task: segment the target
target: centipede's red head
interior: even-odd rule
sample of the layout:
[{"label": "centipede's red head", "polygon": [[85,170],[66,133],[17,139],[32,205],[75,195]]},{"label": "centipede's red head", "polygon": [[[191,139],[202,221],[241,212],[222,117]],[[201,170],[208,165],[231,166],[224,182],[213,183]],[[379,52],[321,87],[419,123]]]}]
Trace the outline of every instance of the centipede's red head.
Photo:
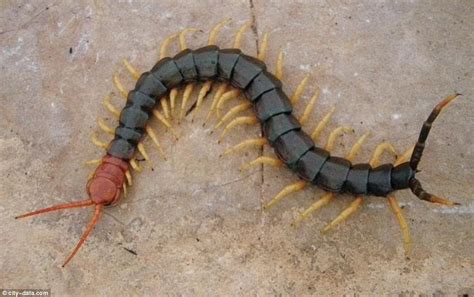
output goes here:
[{"label": "centipede's red head", "polygon": [[96,204],[109,205],[117,202],[121,196],[125,179],[125,173],[128,169],[128,163],[118,158],[110,156],[105,156],[102,162],[97,168],[92,178],[87,185],[87,191],[91,200]]},{"label": "centipede's red head", "polygon": [[73,258],[83,244],[97,222],[102,212],[103,207],[117,202],[122,195],[123,186],[126,178],[126,173],[128,169],[128,163],[125,161],[115,157],[106,155],[103,159],[101,163],[97,168],[86,186],[89,199],[63,204],[56,205],[51,207],[38,210],[16,217],[17,219],[58,210],[81,207],[91,206],[95,207],[94,215],[78,243],[73,251],[63,265],[63,267]]}]

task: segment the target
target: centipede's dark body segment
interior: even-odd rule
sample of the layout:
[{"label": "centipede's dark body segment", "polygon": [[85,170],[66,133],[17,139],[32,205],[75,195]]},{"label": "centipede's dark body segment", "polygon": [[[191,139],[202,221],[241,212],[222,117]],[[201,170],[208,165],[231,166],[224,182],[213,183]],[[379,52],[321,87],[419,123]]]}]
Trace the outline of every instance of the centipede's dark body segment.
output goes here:
[{"label": "centipede's dark body segment", "polygon": [[[103,207],[117,202],[126,189],[126,180],[131,184],[129,174],[137,150],[146,158],[146,153],[140,148],[144,135],[148,134],[155,141],[156,136],[147,128],[152,116],[159,117],[155,108],[159,102],[166,107],[166,102],[161,101],[178,88],[186,85],[185,94],[187,88],[194,83],[201,82],[205,84],[214,81],[221,82],[224,87],[230,85],[242,92],[254,108],[254,118],[240,118],[243,123],[260,122],[265,139],[256,141],[262,144],[268,143],[273,147],[278,159],[270,160],[270,164],[284,164],[298,175],[302,180],[283,189],[266,207],[271,206],[287,194],[302,189],[308,182],[328,192],[323,198],[312,206],[313,211],[328,202],[335,193],[347,193],[355,195],[373,195],[387,198],[399,221],[404,237],[405,251],[411,243],[407,227],[398,205],[390,194],[395,191],[408,188],[422,200],[448,205],[454,205],[451,201],[437,197],[424,191],[415,175],[432,124],[442,109],[460,94],[455,94],[447,97],[435,107],[423,126],[418,141],[413,149],[413,153],[409,150],[393,164],[374,165],[378,162],[352,164],[353,157],[364,137],[356,143],[347,158],[331,156],[329,149],[321,148],[315,145],[314,137],[305,133],[300,122],[293,114],[292,98],[288,97],[283,90],[283,85],[277,74],[270,73],[262,60],[245,54],[238,48],[221,49],[211,42],[221,22],[211,33],[209,40],[210,45],[194,50],[186,49],[180,35],[180,42],[183,50],[173,57],[163,57],[147,72],[140,74],[134,70],[129,70],[137,79],[134,89],[128,92],[116,82],[116,86],[127,99],[125,106],[120,113],[108,108],[118,116],[119,124],[115,129],[100,127],[105,131],[115,136],[109,144],[103,144],[107,152],[87,184],[87,189],[90,199],[59,205],[25,214],[16,218],[25,217],[61,209],[86,206],[96,206],[94,216],[76,247],[64,264],[68,263],[79,249],[93,228],[98,219]],[[327,228],[345,219],[350,214],[343,212]],[[359,196],[348,209],[355,211],[362,201]],[[309,215],[305,212],[299,216],[302,219]]]},{"label": "centipede's dark body segment", "polygon": [[254,104],[255,114],[261,122],[265,134],[278,156],[286,165],[303,179],[328,191],[385,196],[395,190],[408,188],[410,180],[414,178],[414,172],[407,162],[394,167],[391,163],[372,168],[369,164],[354,164],[343,158],[330,156],[329,152],[315,146],[314,142],[302,129],[298,121],[292,114],[292,106],[289,99],[282,89],[282,83],[273,75],[267,71],[264,63],[258,59],[245,55],[238,49],[220,49],[215,46],[207,46],[193,51],[188,49],[179,53],[173,58],[162,59],[149,71],[141,75],[133,91],[129,93],[127,103],[120,116],[120,124],[115,133],[115,137],[107,151],[110,156],[129,161],[134,155],[137,145],[144,134],[147,123],[157,99],[165,95],[173,88],[189,82],[202,82],[211,79],[228,82],[233,86],[242,90],[248,99]]}]

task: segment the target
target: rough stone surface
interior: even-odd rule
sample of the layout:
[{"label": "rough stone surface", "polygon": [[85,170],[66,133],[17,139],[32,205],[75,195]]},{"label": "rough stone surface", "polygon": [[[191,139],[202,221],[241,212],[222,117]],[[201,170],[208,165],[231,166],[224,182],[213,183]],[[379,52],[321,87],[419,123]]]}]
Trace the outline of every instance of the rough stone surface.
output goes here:
[{"label": "rough stone surface", "polygon": [[[337,295],[357,293],[363,295],[400,294],[405,296],[474,294],[474,174],[473,123],[474,7],[472,1],[251,1],[128,1],[4,1],[0,2],[1,94],[0,168],[2,179],[0,186],[0,288],[51,288],[53,296],[76,295]],[[299,180],[287,169],[257,168],[241,173],[237,166],[262,154],[260,150],[218,158],[225,148],[261,133],[258,127],[240,127],[218,144],[219,129],[210,136],[211,126],[201,127],[209,107],[210,95],[201,111],[174,123],[180,139],[176,139],[155,121],[168,161],[162,161],[150,142],[146,142],[153,164],[134,178],[135,183],[119,206],[108,208],[89,240],[67,268],[60,268],[90,219],[91,209],[71,210],[18,221],[12,219],[17,214],[58,203],[84,198],[86,177],[93,169],[82,165],[88,159],[100,158],[102,152],[91,144],[88,137],[97,129],[96,119],[102,116],[115,123],[101,104],[102,97],[113,89],[112,75],[117,72],[129,89],[133,83],[121,64],[126,57],[142,71],[151,68],[157,58],[157,49],[164,38],[187,27],[202,28],[205,32],[188,35],[189,47],[204,46],[209,28],[228,16],[234,20],[220,34],[219,45],[231,46],[233,33],[247,20],[255,22],[243,41],[244,51],[254,54],[264,32],[270,32],[268,63],[271,70],[280,48],[285,54],[284,83],[289,94],[307,72],[311,74],[310,86],[295,110],[299,115],[318,85],[322,95],[305,129],[309,131],[333,105],[338,111],[319,142],[322,146],[330,130],[341,125],[354,127],[355,133],[338,139],[335,154],[344,155],[357,137],[368,130],[373,132],[358,160],[369,160],[371,150],[382,141],[392,141],[400,152],[413,145],[423,121],[440,98],[457,91],[465,94],[436,121],[421,167],[420,178],[427,189],[462,203],[461,207],[442,207],[421,202],[406,190],[396,193],[412,230],[414,248],[410,260],[405,260],[399,227],[385,200],[369,196],[356,214],[325,237],[318,231],[348,205],[352,198],[343,195],[303,223],[297,230],[290,225],[300,212],[319,198],[323,192],[310,186],[265,212],[261,207],[286,185]],[[112,101],[118,106],[124,103],[117,95]]]}]

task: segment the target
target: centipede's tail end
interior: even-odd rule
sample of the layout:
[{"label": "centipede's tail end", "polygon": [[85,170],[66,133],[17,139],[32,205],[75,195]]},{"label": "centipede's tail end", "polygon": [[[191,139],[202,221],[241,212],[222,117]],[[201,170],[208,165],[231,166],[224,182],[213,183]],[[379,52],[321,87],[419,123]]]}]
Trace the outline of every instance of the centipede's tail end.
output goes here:
[{"label": "centipede's tail end", "polygon": [[452,206],[461,205],[460,203],[436,196],[427,192],[423,189],[419,180],[415,178],[414,178],[410,181],[410,185],[409,185],[411,190],[419,199],[433,203],[449,206]]},{"label": "centipede's tail end", "polygon": [[457,98],[463,94],[458,93],[454,93],[456,94],[449,95],[436,105],[425,122],[424,122],[421,130],[419,136],[418,140],[414,148],[410,161],[410,166],[415,172],[421,159],[425,147],[425,143],[427,139],[433,123],[442,110],[446,107]]},{"label": "centipede's tail end", "polygon": [[[424,122],[417,142],[413,150],[410,160],[410,166],[414,173],[418,172],[418,165],[421,159],[425,146],[426,141],[427,139],[433,123],[442,110],[446,107],[462,94],[458,93],[454,93],[456,94],[449,95],[436,105],[425,122]],[[409,181],[409,186],[411,190],[419,199],[434,203],[451,206],[460,204],[447,199],[436,196],[425,191],[422,187],[420,181],[414,177]]]}]

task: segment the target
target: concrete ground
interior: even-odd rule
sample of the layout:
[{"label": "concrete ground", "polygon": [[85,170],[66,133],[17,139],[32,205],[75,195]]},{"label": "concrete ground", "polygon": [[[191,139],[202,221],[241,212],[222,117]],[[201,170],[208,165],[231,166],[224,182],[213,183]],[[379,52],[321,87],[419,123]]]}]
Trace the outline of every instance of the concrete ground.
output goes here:
[{"label": "concrete ground", "polygon": [[[51,1],[2,1],[0,19],[1,72],[0,203],[0,288],[50,288],[53,296],[132,295],[336,295],[349,294],[370,295],[435,296],[474,295],[474,154],[473,143],[474,77],[474,3],[465,1],[217,1]],[[344,155],[356,138],[368,130],[372,133],[357,161],[367,161],[373,148],[382,141],[392,141],[400,152],[414,144],[423,121],[440,98],[457,91],[465,95],[442,114],[433,129],[419,175],[426,189],[462,203],[457,207],[442,207],[418,201],[408,190],[396,193],[410,226],[414,243],[412,256],[405,260],[399,227],[384,198],[367,197],[360,211],[325,237],[318,232],[354,199],[344,194],[295,229],[290,225],[297,215],[320,197],[323,191],[310,187],[264,212],[261,207],[285,186],[298,180],[289,170],[264,167],[241,173],[237,167],[262,153],[258,150],[219,158],[224,149],[259,133],[259,127],[240,127],[218,144],[218,134],[201,125],[210,105],[210,95],[203,110],[174,123],[180,139],[176,140],[155,122],[168,160],[163,162],[149,141],[145,141],[153,164],[136,176],[128,196],[116,207],[109,208],[81,251],[66,269],[60,266],[81,235],[90,218],[91,209],[71,210],[18,221],[12,218],[17,214],[58,203],[85,198],[85,182],[93,168],[84,166],[84,161],[103,155],[89,140],[99,116],[115,122],[101,104],[102,97],[113,89],[112,75],[118,73],[129,89],[134,85],[120,62],[127,57],[142,71],[149,69],[157,60],[157,49],[164,38],[187,27],[199,27],[206,32],[189,35],[188,44],[194,48],[206,44],[208,29],[228,16],[233,19],[218,38],[220,46],[231,46],[233,33],[246,21],[253,20],[253,26],[243,40],[244,51],[254,54],[264,32],[270,32],[268,63],[271,70],[280,48],[285,53],[284,80],[286,92],[291,93],[305,74],[311,73],[310,86],[295,110],[299,115],[318,85],[322,95],[305,129],[309,131],[333,105],[338,109],[328,128],[344,125],[354,127],[355,133],[338,139],[335,154]],[[112,101],[118,106],[124,103],[117,95]],[[319,144],[324,145],[329,129]]]}]

